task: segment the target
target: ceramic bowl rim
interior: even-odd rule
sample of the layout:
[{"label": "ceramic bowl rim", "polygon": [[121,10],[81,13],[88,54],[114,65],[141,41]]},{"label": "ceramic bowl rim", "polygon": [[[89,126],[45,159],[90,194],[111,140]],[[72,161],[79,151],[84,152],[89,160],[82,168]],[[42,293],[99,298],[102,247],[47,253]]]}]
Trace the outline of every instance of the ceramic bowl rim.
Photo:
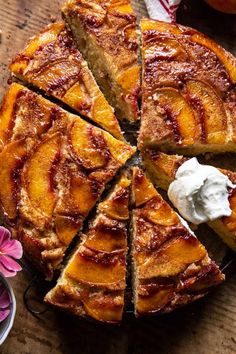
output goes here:
[{"label": "ceramic bowl rim", "polygon": [[12,286],[10,284],[6,278],[0,273],[0,282],[2,282],[6,287],[9,292],[10,297],[11,301],[11,307],[9,316],[2,322],[5,325],[2,334],[0,331],[0,347],[6,339],[10,332],[14,323],[15,316],[16,312],[16,301]]}]

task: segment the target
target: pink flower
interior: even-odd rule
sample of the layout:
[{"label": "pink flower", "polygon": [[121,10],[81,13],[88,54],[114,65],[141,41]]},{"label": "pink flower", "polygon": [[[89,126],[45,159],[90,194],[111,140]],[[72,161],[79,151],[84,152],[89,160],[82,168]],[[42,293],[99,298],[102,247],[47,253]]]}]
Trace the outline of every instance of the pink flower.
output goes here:
[{"label": "pink flower", "polygon": [[8,316],[10,312],[10,306],[11,302],[10,297],[8,291],[5,287],[3,283],[0,283],[0,322],[4,321]]},{"label": "pink flower", "polygon": [[20,259],[22,256],[23,252],[22,247],[20,242],[11,238],[11,235],[9,231],[5,228],[1,226],[0,227],[0,273],[1,273],[6,277],[12,277],[16,275],[16,273],[22,269],[19,263],[16,262],[15,259]]}]

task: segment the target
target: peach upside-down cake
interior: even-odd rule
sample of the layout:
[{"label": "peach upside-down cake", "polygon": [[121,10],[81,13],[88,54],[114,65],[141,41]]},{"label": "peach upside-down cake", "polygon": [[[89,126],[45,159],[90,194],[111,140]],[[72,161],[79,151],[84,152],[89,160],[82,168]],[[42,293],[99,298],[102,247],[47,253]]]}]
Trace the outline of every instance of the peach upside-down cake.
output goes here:
[{"label": "peach upside-down cake", "polygon": [[[188,158],[178,155],[170,155],[152,150],[147,150],[142,153],[143,161],[148,173],[156,184],[158,186],[166,190],[167,190],[170,184],[175,178],[176,173],[178,169]],[[232,213],[230,216],[226,216],[212,221],[208,221],[208,224],[222,239],[232,250],[236,251],[236,191],[234,188],[229,194],[229,202]],[[233,184],[236,184],[236,173],[229,170],[223,169],[219,169],[222,173],[226,175]]]},{"label": "peach upside-down cake", "polygon": [[160,195],[145,175],[141,169],[134,167],[132,181],[132,200],[133,204],[132,233],[133,243],[132,247],[133,269],[133,287],[135,311],[136,315],[138,316],[169,312],[178,307],[194,301],[204,296],[208,292],[210,288],[220,283],[224,280],[224,276],[220,271],[217,265],[210,259],[204,246],[199,242],[195,236],[183,223],[178,215]]},{"label": "peach upside-down cake", "polygon": [[141,20],[142,44],[142,103],[141,126],[139,138],[139,146],[141,150],[148,148],[155,148],[165,152],[181,153],[191,155],[196,155],[206,152],[217,152],[236,151],[236,59],[219,45],[203,34],[194,29],[175,24],[171,24],[148,19]]},{"label": "peach upside-down cake", "polygon": [[126,264],[127,242],[127,223],[129,219],[129,208],[130,180],[125,173],[118,182],[105,200],[99,203],[94,220],[90,222],[88,229],[85,233],[81,233],[80,239],[82,240],[69,260],[58,281],[56,286],[45,297],[46,302],[67,310],[79,316],[87,316],[103,322],[108,322],[112,323],[121,321],[124,308],[124,292],[126,284]]},{"label": "peach upside-down cake", "polygon": [[[108,323],[121,323],[129,298],[129,289],[126,284],[132,278],[134,311],[136,316],[165,313],[201,298],[212,288],[224,280],[224,276],[187,224],[158,193],[151,180],[165,190],[175,178],[176,170],[189,158],[168,153],[192,156],[208,152],[214,153],[236,151],[236,59],[219,45],[195,29],[149,19],[141,20],[142,53],[142,90],[140,90],[140,66],[138,62],[138,42],[136,28],[136,16],[129,0],[66,0],[61,10],[64,21],[52,23],[30,38],[23,50],[18,53],[9,65],[13,80],[4,98],[0,111],[0,222],[11,231],[13,237],[21,241],[25,255],[48,281],[61,272],[56,284],[45,296],[46,302],[81,317]],[[219,235],[236,252],[236,173],[220,169],[222,173],[228,176],[225,197],[228,207],[226,215],[208,223]],[[140,153],[127,163],[137,150],[123,138],[123,132],[134,141],[137,132]],[[141,157],[146,168],[147,176],[139,167]],[[141,102],[141,127],[136,127],[139,117]],[[194,181],[199,182],[199,173]],[[215,203],[210,201],[215,212]]]},{"label": "peach upside-down cake", "polygon": [[100,90],[86,62],[76,47],[69,30],[65,28],[65,24],[62,22],[50,24],[37,35],[31,38],[25,48],[19,53],[16,56],[11,63],[9,68],[16,77],[42,90],[48,95],[58,99],[80,113],[93,121],[119,139],[123,138],[119,124],[114,114],[113,108],[109,105],[103,94]]},{"label": "peach upside-down cake", "polygon": [[138,44],[136,32],[136,17],[131,5],[130,0],[69,0],[62,6],[62,13],[65,20],[71,29],[78,46],[88,63],[97,81],[108,100],[116,110],[118,117],[132,122],[137,120],[139,115],[138,102],[140,87],[140,69],[137,60],[137,54]]},{"label": "peach upside-down cake", "polygon": [[34,264],[44,272],[47,278],[51,278],[54,270],[61,263],[66,249],[76,234],[81,228],[83,221],[95,204],[108,182],[112,179],[119,169],[136,150],[128,144],[118,140],[108,133],[87,123],[78,116],[68,113],[55,104],[50,102],[41,96],[16,83],[11,85],[5,96],[0,112],[0,179],[3,186],[0,190],[0,206],[4,224],[12,230],[14,236],[22,242],[24,252]]}]

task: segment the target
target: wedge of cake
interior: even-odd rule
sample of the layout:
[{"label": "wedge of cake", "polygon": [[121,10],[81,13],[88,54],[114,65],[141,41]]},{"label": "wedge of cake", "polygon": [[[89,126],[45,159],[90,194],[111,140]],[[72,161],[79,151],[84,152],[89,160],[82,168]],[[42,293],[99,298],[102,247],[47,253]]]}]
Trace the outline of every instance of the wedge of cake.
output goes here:
[{"label": "wedge of cake", "polygon": [[[161,152],[157,152],[153,150],[145,150],[142,155],[143,161],[148,173],[156,185],[166,190],[167,190],[170,184],[174,179],[178,168],[188,159],[184,157],[177,155],[168,155]],[[229,195],[229,201],[232,212],[231,216],[224,217],[217,219],[213,221],[209,221],[208,224],[222,239],[232,250],[236,251],[236,191],[234,188]],[[236,173],[228,170],[223,169],[219,169],[223,174],[227,175],[230,181],[234,184],[236,184]]]},{"label": "wedge of cake", "polygon": [[76,0],[67,0],[62,9],[62,13],[65,20],[71,29],[78,46],[88,63],[99,85],[108,100],[116,110],[117,116],[121,119],[125,118],[132,122],[137,120],[139,114],[138,103],[138,99],[140,88],[140,69],[137,60],[137,52],[136,17],[131,6],[130,0],[111,0],[107,1],[99,0],[86,1]]},{"label": "wedge of cake", "polygon": [[93,221],[91,221],[88,229],[81,237],[82,241],[68,262],[59,279],[56,286],[46,295],[45,301],[49,303],[71,312],[76,315],[90,317],[99,321],[114,323],[121,321],[124,307],[124,294],[126,283],[126,264],[127,242],[127,222],[129,219],[129,209],[128,209],[130,189],[130,182],[125,173],[120,179],[106,199],[98,204],[96,216]]},{"label": "wedge of cake", "polygon": [[65,27],[64,22],[50,24],[37,35],[31,38],[24,49],[15,57],[9,67],[10,71],[18,78],[42,90],[48,95],[57,98],[81,114],[90,119],[106,130],[118,139],[123,139],[119,124],[114,114],[113,108],[109,105],[103,94],[100,90],[93,76],[81,54],[76,47],[69,31]]},{"label": "wedge of cake", "polygon": [[133,285],[135,312],[136,316],[148,315],[169,312],[180,306],[187,304],[203,297],[214,286],[220,283],[224,280],[224,276],[220,271],[217,265],[210,259],[206,250],[193,234],[181,220],[167,202],[165,202],[145,175],[141,169],[136,166],[133,170],[132,186],[133,212],[132,222],[133,226],[133,247],[132,251],[133,265]]},{"label": "wedge of cake", "polygon": [[60,263],[68,246],[81,227],[84,219],[93,207],[107,184],[114,176],[118,170],[134,152],[134,148],[86,122],[79,117],[69,113],[26,88],[18,84],[12,84],[5,96],[0,112],[0,177],[4,187],[0,191],[1,216],[4,220],[4,224],[12,230],[14,236],[22,242],[24,253],[36,266],[44,272],[47,278],[51,278],[54,270]]},{"label": "wedge of cake", "polygon": [[141,23],[142,39],[142,63],[143,67],[141,128],[139,138],[139,149],[154,148],[166,152],[196,155],[206,152],[217,152],[236,151],[236,108],[236,92],[235,88],[236,78],[236,59],[212,40],[194,29],[175,24],[171,24],[148,19],[143,19]]}]

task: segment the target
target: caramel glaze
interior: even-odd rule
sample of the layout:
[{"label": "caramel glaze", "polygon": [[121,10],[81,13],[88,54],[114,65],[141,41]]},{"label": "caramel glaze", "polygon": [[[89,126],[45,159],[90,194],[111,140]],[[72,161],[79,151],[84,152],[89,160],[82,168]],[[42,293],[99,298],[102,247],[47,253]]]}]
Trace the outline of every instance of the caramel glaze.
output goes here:
[{"label": "caramel glaze", "polygon": [[186,98],[187,102],[189,102],[190,106],[194,107],[194,108],[196,111],[197,116],[198,116],[201,127],[201,135],[200,140],[204,143],[206,143],[206,128],[205,124],[206,120],[205,112],[201,101],[198,97],[192,97],[188,94],[187,93]]},{"label": "caramel glaze", "polygon": [[[136,315],[144,315],[171,311],[177,307],[193,301],[205,295],[211,287],[223,281],[224,277],[215,263],[208,257],[207,252],[194,235],[189,232],[181,222],[180,219],[173,216],[173,211],[158,193],[156,196],[144,203],[133,211],[133,227],[134,231],[133,240],[133,260],[136,271]],[[138,168],[133,168],[133,188],[137,188],[137,180],[141,180],[146,179],[146,184],[148,181],[143,172]],[[140,276],[142,267],[146,267],[147,264],[161,274],[167,274],[164,276],[155,276],[155,270],[151,271],[152,277],[146,276],[144,278]],[[178,241],[184,240],[184,248],[178,249]],[[158,214],[164,205],[165,211],[165,216]],[[175,275],[177,269],[183,269]],[[153,218],[153,213],[157,213],[155,218]],[[147,188],[142,192],[145,195]],[[189,252],[192,254],[188,259]],[[170,265],[174,263],[174,268]],[[197,261],[190,261],[194,259]]]},{"label": "caramel glaze", "polygon": [[94,251],[87,247],[82,251],[84,252],[79,253],[79,256],[90,262],[97,263],[103,266],[107,267],[111,267],[118,263],[118,261],[121,265],[125,266],[125,256],[124,251],[119,251],[117,252],[113,251],[112,253],[98,252]]},{"label": "caramel glaze", "polygon": [[[35,93],[17,84],[12,84],[5,97],[1,111],[0,130],[1,135],[1,124],[8,125],[7,136],[2,134],[1,138],[4,143],[8,147],[15,142],[23,140],[25,144],[26,153],[10,166],[6,166],[9,174],[9,178],[14,187],[11,193],[15,203],[15,214],[10,219],[5,212],[5,225],[11,227],[14,235],[22,241],[25,253],[45,274],[46,278],[51,278],[54,270],[60,263],[69,244],[82,225],[84,219],[96,202],[108,182],[116,173],[122,163],[116,159],[115,150],[111,153],[106,139],[109,138],[109,144],[116,144],[117,140],[109,135],[85,122],[79,117],[68,113]],[[84,150],[78,151],[74,149],[70,140],[70,131],[75,121],[80,122],[85,129],[83,137],[84,143],[92,146],[98,155],[105,155],[104,166],[90,169],[85,166],[81,157]],[[41,170],[28,171],[28,163],[41,148],[44,153],[36,164]],[[55,221],[58,216],[66,218],[67,226],[64,230],[56,228]],[[32,189],[30,180],[23,178],[25,172],[33,176],[34,182],[38,179],[39,189]],[[56,133],[60,140],[58,147],[48,142]],[[128,158],[130,148],[127,144],[119,142],[127,152]],[[3,213],[5,209],[5,200],[3,195],[0,200]],[[43,206],[45,211],[39,209],[44,197],[47,202]],[[0,162],[2,155],[4,158],[5,149],[0,152]],[[48,145],[48,153],[44,150],[47,143]],[[47,156],[53,156],[47,163]],[[45,194],[37,195],[43,189]],[[14,149],[12,157],[16,153]],[[130,157],[133,152],[131,148]],[[29,195],[29,186],[31,191]]]},{"label": "caramel glaze", "polygon": [[[37,58],[37,65],[27,70],[27,76],[32,78],[31,79],[33,82],[38,76],[42,75],[45,70],[51,67],[56,64],[66,62],[71,54],[73,58],[74,68],[73,72],[63,72],[63,75],[57,77],[56,81],[51,82],[49,81],[45,89],[49,95],[55,92],[55,95],[62,98],[65,93],[79,78],[81,69],[82,57],[80,53],[77,49],[73,41],[68,29],[62,27],[62,29],[57,37],[56,41],[55,41],[40,45],[34,53],[30,56],[25,55],[24,52],[18,54],[13,61],[12,64],[23,61],[29,64],[31,60]],[[18,74],[23,75],[24,73],[23,69],[20,69]]]},{"label": "caramel glaze", "polygon": [[4,206],[4,204],[1,200],[1,197],[0,200],[0,208],[2,216],[4,219],[4,221],[9,227],[15,224],[17,216],[18,216],[18,208],[19,200],[20,176],[21,170],[27,158],[27,154],[26,145],[25,139],[22,139],[17,141],[25,147],[25,149],[24,153],[18,156],[16,153],[15,157],[15,161],[9,172],[10,174],[10,179],[13,185],[11,198],[12,198],[14,205],[14,211],[12,215],[8,212]]}]

